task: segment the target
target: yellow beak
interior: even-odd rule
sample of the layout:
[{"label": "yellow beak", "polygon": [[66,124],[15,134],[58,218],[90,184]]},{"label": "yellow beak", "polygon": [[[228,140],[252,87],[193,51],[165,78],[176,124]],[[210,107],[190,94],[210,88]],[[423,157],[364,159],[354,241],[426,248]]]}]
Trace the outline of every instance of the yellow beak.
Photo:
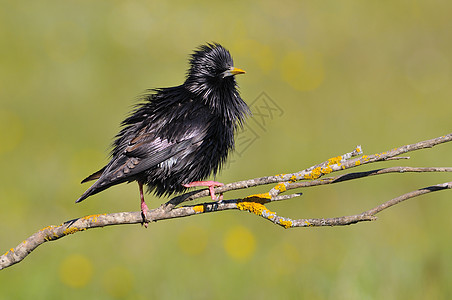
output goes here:
[{"label": "yellow beak", "polygon": [[231,74],[234,75],[247,73],[243,70],[238,68],[232,67],[230,71]]},{"label": "yellow beak", "polygon": [[242,74],[247,73],[243,70],[238,68],[232,67],[231,68],[222,73],[224,79],[224,77],[226,77],[235,75],[240,74]]}]

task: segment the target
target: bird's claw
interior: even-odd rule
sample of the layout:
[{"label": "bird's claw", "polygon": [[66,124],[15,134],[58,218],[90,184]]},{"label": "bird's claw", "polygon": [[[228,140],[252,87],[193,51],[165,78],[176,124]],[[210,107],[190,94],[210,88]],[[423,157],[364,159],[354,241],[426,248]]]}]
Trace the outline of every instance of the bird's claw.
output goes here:
[{"label": "bird's claw", "polygon": [[221,193],[218,197],[215,195],[215,191],[214,188],[218,186],[224,186],[224,184],[219,182],[213,181],[195,181],[187,184],[183,184],[183,186],[187,188],[199,186],[204,186],[209,188],[210,195],[212,200],[215,201],[221,202],[223,199],[223,194]]}]

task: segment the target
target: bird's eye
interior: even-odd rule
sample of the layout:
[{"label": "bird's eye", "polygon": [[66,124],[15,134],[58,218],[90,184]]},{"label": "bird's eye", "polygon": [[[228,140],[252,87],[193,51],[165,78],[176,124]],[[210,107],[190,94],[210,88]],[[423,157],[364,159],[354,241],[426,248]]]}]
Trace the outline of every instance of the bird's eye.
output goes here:
[{"label": "bird's eye", "polygon": [[209,65],[207,65],[206,68],[207,73],[210,74],[214,75],[216,72],[215,73],[215,68]]}]

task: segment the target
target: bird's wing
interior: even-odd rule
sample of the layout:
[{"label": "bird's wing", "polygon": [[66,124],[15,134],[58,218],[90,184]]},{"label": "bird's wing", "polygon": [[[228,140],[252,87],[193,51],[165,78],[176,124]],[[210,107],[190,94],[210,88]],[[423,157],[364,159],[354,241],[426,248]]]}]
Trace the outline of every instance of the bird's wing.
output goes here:
[{"label": "bird's wing", "polygon": [[121,155],[108,166],[101,177],[109,177],[108,180],[116,182],[132,177],[137,174],[155,166],[175,156],[192,145],[201,142],[204,134],[196,130],[189,132],[177,139],[171,140],[157,136],[154,132],[148,132],[141,130],[128,144]]},{"label": "bird's wing", "polygon": [[[98,193],[113,185],[128,181],[129,179],[134,180],[136,175],[165,161],[171,158],[185,150],[192,145],[201,142],[203,137],[202,132],[193,131],[186,134],[177,140],[169,141],[168,139],[156,137],[154,134],[150,134],[140,131],[135,138],[131,140],[122,153],[113,158],[105,168],[99,171],[103,171],[99,178],[76,202],[80,202],[90,196]],[[96,171],[96,173],[88,177],[85,181],[89,179],[96,179],[98,175]]]}]

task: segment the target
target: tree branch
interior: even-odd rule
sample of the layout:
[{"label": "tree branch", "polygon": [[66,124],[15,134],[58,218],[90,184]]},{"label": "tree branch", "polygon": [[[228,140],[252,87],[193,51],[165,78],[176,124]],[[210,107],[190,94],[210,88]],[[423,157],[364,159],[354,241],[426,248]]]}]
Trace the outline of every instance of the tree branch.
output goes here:
[{"label": "tree branch", "polygon": [[[251,195],[242,199],[233,199],[216,202],[209,202],[193,205],[177,206],[181,203],[210,195],[208,190],[192,191],[173,198],[158,208],[150,211],[145,218],[149,221],[156,221],[234,209],[251,212],[285,228],[328,226],[339,226],[348,225],[364,221],[371,221],[376,220],[376,214],[401,202],[424,194],[452,188],[452,182],[445,183],[427,187],[396,197],[360,214],[334,218],[302,219],[291,219],[279,216],[265,207],[266,203],[286,200],[301,196],[301,193],[286,195],[279,195],[287,190],[336,183],[371,176],[392,173],[421,172],[452,172],[452,167],[426,167],[422,168],[410,167],[394,167],[354,173],[320,179],[324,175],[334,172],[348,169],[375,162],[397,159],[407,159],[407,157],[397,157],[398,155],[413,151],[432,147],[452,140],[452,133],[444,136],[393,149],[382,153],[354,158],[362,153],[360,145],[352,151],[343,155],[331,158],[324,162],[301,171],[295,173],[274,175],[236,182],[215,188],[215,192],[222,194],[230,191],[277,183],[267,193]],[[141,212],[122,212],[120,213],[90,215],[65,222],[57,226],[51,225],[40,230],[29,237],[16,247],[12,248],[0,257],[0,270],[10,266],[21,261],[38,246],[46,242],[56,240],[71,234],[89,229],[114,225],[143,223]]]}]

